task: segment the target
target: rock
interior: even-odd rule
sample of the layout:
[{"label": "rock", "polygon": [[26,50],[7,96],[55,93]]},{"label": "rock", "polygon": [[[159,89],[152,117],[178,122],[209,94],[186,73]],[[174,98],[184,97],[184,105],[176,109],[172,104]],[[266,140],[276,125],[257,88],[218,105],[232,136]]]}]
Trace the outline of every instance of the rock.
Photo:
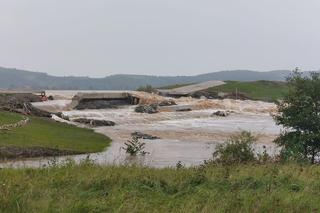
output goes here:
[{"label": "rock", "polygon": [[8,131],[12,129],[12,128],[16,128],[27,125],[28,122],[29,124],[30,119],[27,117],[23,118],[21,121],[11,124],[5,124],[0,126],[0,130],[6,130]]},{"label": "rock", "polygon": [[175,106],[175,111],[179,112],[183,112],[192,111],[192,106],[190,105],[177,105],[179,106]]},{"label": "rock", "polygon": [[62,113],[63,112],[57,112],[59,113],[55,113],[55,115],[62,119],[69,121],[70,121],[70,118]]},{"label": "rock", "polygon": [[137,131],[130,134],[134,137],[145,139],[151,140],[160,139],[159,137],[143,133]]},{"label": "rock", "polygon": [[99,126],[114,126],[115,124],[115,122],[106,120],[99,120],[91,119],[83,118],[80,118],[72,120],[75,122],[82,123],[96,127]]},{"label": "rock", "polygon": [[92,120],[92,122],[90,124],[94,126],[114,126],[115,124],[115,122],[106,120]]},{"label": "rock", "polygon": [[191,97],[199,99],[207,98],[208,99],[218,99],[219,97],[218,98],[218,93],[216,92],[210,92],[203,90],[201,91],[197,91],[190,94]]},{"label": "rock", "polygon": [[175,101],[171,99],[167,100],[165,100],[159,103],[159,106],[168,106],[177,105]]},{"label": "rock", "polygon": [[211,114],[213,115],[210,116],[216,116],[225,117],[229,116],[230,112],[228,111],[219,111],[221,110],[217,111]]},{"label": "rock", "polygon": [[181,109],[176,109],[177,112],[183,112],[192,111],[192,109],[190,108],[179,108]]},{"label": "rock", "polygon": [[158,111],[158,105],[154,104],[150,104],[152,105],[140,105],[135,108],[135,112],[140,113],[146,113],[150,114],[157,113]]}]

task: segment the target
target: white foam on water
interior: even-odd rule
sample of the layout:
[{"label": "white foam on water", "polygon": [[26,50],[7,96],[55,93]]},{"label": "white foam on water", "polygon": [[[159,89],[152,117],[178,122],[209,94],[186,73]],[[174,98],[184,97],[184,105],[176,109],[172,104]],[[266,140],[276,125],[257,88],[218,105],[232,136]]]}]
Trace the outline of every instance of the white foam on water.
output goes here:
[{"label": "white foam on water", "polygon": [[[130,134],[135,131],[139,131],[156,135],[162,138],[159,140],[143,140],[146,144],[146,151],[151,153],[138,159],[139,164],[154,167],[162,167],[175,166],[178,161],[187,166],[198,165],[204,161],[211,158],[215,146],[223,141],[232,134],[244,130],[249,131],[256,135],[264,135],[264,139],[254,146],[256,146],[257,152],[261,152],[263,146],[266,146],[269,153],[273,154],[278,151],[272,143],[272,139],[281,132],[281,128],[275,124],[272,118],[267,112],[275,106],[269,103],[249,101],[219,100],[208,101],[208,103],[213,104],[211,108],[200,109],[187,112],[162,112],[154,114],[143,114],[134,112],[134,106],[129,106],[116,109],[92,110],[81,110],[64,111],[63,113],[72,120],[78,118],[88,118],[114,121],[117,126],[95,128],[96,131],[111,137],[113,141],[106,151],[99,153],[90,154],[91,159],[100,164],[123,164],[133,161],[122,148],[126,140],[130,139]],[[1,167],[41,167],[47,164],[53,158],[43,158],[41,159],[31,159],[23,161],[16,161],[1,164]],[[42,107],[63,108],[69,102],[65,101],[43,102]],[[223,117],[211,116],[212,113],[221,108],[236,111],[227,117]],[[78,162],[86,158],[87,155],[58,157],[54,161],[62,162],[69,158],[73,159]],[[195,105],[204,103],[203,101],[188,99],[181,99],[180,103]],[[60,121],[62,120],[56,117],[54,118]],[[220,104],[215,107],[216,102]]]}]

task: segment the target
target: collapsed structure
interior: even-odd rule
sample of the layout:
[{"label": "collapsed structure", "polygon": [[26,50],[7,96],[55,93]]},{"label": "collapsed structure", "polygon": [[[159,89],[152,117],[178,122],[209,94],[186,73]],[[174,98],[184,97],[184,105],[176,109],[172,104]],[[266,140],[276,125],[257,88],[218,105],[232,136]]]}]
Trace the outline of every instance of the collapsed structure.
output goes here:
[{"label": "collapsed structure", "polygon": [[20,113],[27,115],[32,115],[44,117],[49,117],[52,115],[51,114],[45,111],[36,108],[30,103],[35,102],[39,102],[48,100],[48,99],[44,91],[8,91],[0,90],[0,110],[10,111]]},{"label": "collapsed structure", "polygon": [[74,109],[96,109],[109,108],[113,108],[120,105],[135,105],[139,104],[140,98],[136,95],[134,93],[126,92],[121,92],[111,91],[110,92],[106,92],[84,93],[77,93],[72,99],[72,101],[70,107]]},{"label": "collapsed structure", "polygon": [[198,84],[193,84],[176,88],[172,89],[160,89],[158,90],[160,94],[161,95],[178,98],[180,97],[184,97],[191,96],[193,93],[205,90],[209,88],[218,86],[223,85],[226,83],[222,81],[205,81],[207,82],[196,83]]}]

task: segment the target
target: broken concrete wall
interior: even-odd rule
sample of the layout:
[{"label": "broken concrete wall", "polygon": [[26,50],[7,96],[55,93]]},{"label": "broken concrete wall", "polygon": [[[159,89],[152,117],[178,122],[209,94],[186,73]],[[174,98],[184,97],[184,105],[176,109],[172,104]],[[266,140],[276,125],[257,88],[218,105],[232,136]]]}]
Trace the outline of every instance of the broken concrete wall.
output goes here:
[{"label": "broken concrete wall", "polygon": [[139,98],[129,93],[125,92],[106,92],[104,93],[79,93],[73,97],[71,105],[71,108],[78,109],[78,110],[87,109],[97,109],[116,108],[117,106],[130,105],[135,105],[139,103]]}]

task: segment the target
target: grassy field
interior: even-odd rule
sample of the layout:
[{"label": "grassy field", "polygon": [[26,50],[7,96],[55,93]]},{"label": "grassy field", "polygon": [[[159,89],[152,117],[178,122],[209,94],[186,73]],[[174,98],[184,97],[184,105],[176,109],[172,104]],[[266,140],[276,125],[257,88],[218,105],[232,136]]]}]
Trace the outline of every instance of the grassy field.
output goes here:
[{"label": "grassy field", "polygon": [[[25,126],[13,129],[9,131],[4,131],[0,132],[0,147],[6,146],[25,147],[40,147],[67,150],[84,153],[97,152],[104,150],[109,145],[111,140],[107,137],[101,134],[96,133],[92,130],[88,129],[80,128],[67,124],[59,123],[49,119],[44,118],[30,117],[30,122]],[[0,123],[14,123],[22,119],[22,116],[17,114],[5,112],[0,112]]]},{"label": "grassy field", "polygon": [[175,169],[155,169],[136,167],[129,167],[95,166],[87,162],[77,166],[69,162],[69,165],[42,169],[0,169],[0,212],[123,212],[320,212],[320,167],[314,166],[290,164],[284,165],[250,165],[228,166],[213,166],[205,168]]},{"label": "grassy field", "polygon": [[214,87],[208,89],[209,92],[223,92],[227,93],[236,92],[237,89],[239,93],[242,93],[252,99],[267,101],[272,101],[277,100],[282,98],[284,94],[288,91],[288,87],[285,82],[265,81],[246,82],[232,81],[227,81],[225,85]]}]

